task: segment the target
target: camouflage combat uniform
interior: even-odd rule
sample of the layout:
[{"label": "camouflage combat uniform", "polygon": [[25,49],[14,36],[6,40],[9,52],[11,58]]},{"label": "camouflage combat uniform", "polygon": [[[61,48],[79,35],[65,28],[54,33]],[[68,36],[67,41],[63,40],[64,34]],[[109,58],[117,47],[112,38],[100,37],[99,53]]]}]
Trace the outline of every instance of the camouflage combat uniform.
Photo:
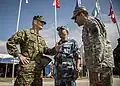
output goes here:
[{"label": "camouflage combat uniform", "polygon": [[40,78],[41,76],[41,67],[40,62],[43,55],[43,53],[48,52],[46,51],[47,49],[46,44],[43,38],[38,34],[34,33],[34,30],[30,29],[30,30],[25,29],[27,30],[23,30],[19,31],[12,36],[12,37],[8,39],[7,46],[8,53],[14,56],[15,57],[17,57],[20,52],[19,53],[17,46],[15,45],[19,44],[20,46],[21,53],[22,55],[30,58],[30,63],[27,65],[23,65],[20,61],[20,66],[16,80],[14,84],[14,86],[42,86],[42,79]]},{"label": "camouflage combat uniform", "polygon": [[82,38],[84,45],[85,55],[85,59],[87,64],[86,65],[89,70],[89,76],[90,82],[90,86],[112,86],[112,69],[114,66],[114,62],[112,53],[111,44],[108,40],[106,36],[107,36],[105,28],[103,24],[100,20],[93,18],[89,16],[87,21],[84,25],[82,32]]},{"label": "camouflage combat uniform", "polygon": [[79,53],[78,46],[75,40],[71,39],[70,41],[70,39],[66,41],[62,41],[60,40],[58,44],[60,45],[60,49],[56,56],[55,57],[55,86],[76,86],[75,79],[74,80],[74,75],[76,67],[76,61],[78,58],[79,56],[80,58]]}]

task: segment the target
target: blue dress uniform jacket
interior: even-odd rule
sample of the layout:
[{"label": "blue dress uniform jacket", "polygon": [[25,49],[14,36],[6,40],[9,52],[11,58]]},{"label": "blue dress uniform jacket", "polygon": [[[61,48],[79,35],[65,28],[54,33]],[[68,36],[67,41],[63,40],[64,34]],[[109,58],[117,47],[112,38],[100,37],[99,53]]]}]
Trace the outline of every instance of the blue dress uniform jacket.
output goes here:
[{"label": "blue dress uniform jacket", "polygon": [[58,44],[60,45],[60,49],[56,56],[55,57],[55,86],[75,86],[74,71],[75,73],[76,65],[76,60],[79,59],[79,54],[78,45],[76,41],[72,39],[70,39],[66,41],[62,41],[60,40]]}]

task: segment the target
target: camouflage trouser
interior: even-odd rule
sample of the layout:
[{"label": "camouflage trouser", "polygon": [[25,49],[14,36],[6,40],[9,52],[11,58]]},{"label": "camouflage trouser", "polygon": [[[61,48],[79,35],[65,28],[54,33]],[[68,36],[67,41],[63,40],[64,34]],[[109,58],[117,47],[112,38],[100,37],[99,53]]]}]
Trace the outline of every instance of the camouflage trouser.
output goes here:
[{"label": "camouflage trouser", "polygon": [[61,72],[60,68],[56,68],[55,66],[54,74],[55,82],[55,86],[76,86],[76,84],[73,72],[68,69],[69,70],[64,71],[62,70]]},{"label": "camouflage trouser", "polygon": [[112,76],[113,72],[111,68],[107,67],[102,68],[102,71],[100,73],[91,71],[92,70],[89,70],[89,74],[90,86],[112,86],[113,82],[113,77]]},{"label": "camouflage trouser", "polygon": [[41,71],[36,70],[36,66],[35,66],[34,62],[32,62],[28,65],[23,66],[25,67],[21,67],[21,69],[18,74],[15,81],[14,86],[43,86],[42,83],[42,78],[40,78],[41,74]]},{"label": "camouflage trouser", "polygon": [[68,81],[62,80],[55,80],[55,86],[76,86],[76,84],[75,80]]}]

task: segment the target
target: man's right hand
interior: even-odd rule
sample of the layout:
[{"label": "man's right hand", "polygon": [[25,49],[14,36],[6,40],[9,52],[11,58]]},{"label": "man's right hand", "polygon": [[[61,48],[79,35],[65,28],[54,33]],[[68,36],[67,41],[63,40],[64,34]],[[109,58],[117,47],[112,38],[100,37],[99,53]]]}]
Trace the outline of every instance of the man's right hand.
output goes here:
[{"label": "man's right hand", "polygon": [[30,58],[28,57],[26,57],[22,55],[21,54],[19,58],[23,65],[25,65],[29,64],[29,62]]}]

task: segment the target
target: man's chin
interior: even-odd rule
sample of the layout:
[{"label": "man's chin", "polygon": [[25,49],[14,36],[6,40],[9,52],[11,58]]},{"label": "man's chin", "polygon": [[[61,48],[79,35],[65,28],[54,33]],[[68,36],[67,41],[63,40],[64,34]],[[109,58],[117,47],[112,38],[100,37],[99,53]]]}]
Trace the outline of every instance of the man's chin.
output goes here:
[{"label": "man's chin", "polygon": [[40,30],[44,29],[43,28],[42,25],[39,29]]},{"label": "man's chin", "polygon": [[77,24],[79,27],[83,25],[84,24]]},{"label": "man's chin", "polygon": [[39,28],[39,30],[42,30],[42,28]]}]

